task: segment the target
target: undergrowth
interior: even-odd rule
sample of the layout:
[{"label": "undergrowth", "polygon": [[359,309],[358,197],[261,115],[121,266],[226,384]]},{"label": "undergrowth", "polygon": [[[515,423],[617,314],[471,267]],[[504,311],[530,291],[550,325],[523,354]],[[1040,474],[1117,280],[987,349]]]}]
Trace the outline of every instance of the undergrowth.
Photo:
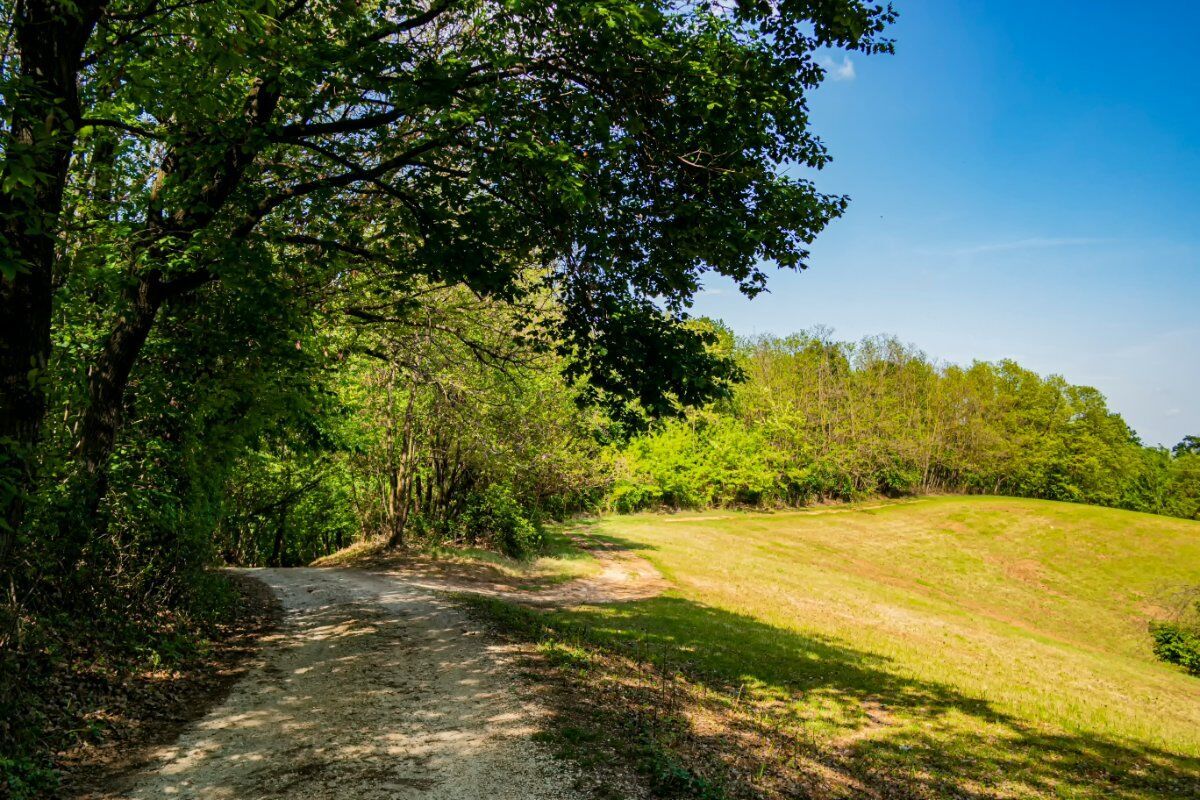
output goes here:
[{"label": "undergrowth", "polygon": [[1200,677],[1200,587],[1190,586],[1182,591],[1182,601],[1178,605],[1172,618],[1151,622],[1149,627],[1155,655],[1164,662],[1179,665],[1189,674]]},{"label": "undergrowth", "polygon": [[160,685],[139,679],[148,674],[173,675],[195,667],[205,658],[221,626],[236,618],[242,609],[242,596],[225,575],[208,573],[198,579],[195,590],[180,609],[155,608],[149,603],[128,602],[85,612],[21,616],[19,640],[0,657],[0,796],[19,800],[57,795],[61,777],[58,754],[107,740],[126,715],[152,712],[156,702],[171,702]]}]

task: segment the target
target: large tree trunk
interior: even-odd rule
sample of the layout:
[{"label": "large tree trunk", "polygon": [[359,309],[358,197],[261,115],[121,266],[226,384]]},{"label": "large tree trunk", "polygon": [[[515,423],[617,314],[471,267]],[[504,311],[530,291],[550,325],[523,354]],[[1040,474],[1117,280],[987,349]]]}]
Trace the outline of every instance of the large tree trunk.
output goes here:
[{"label": "large tree trunk", "polygon": [[124,402],[125,390],[132,370],[151,330],[163,299],[162,283],[157,274],[152,273],[142,279],[126,296],[125,309],[110,334],[89,378],[89,401],[83,417],[78,450],[89,484],[84,504],[89,513],[94,513],[107,488],[107,461],[113,450]]},{"label": "large tree trunk", "polygon": [[4,504],[3,522],[0,526],[0,564],[7,560],[13,536],[23,517],[25,493],[32,487],[33,456],[45,410],[45,398],[38,383],[32,379],[34,369],[44,369],[49,355],[50,343],[50,259],[46,258],[43,263],[10,279],[0,278],[0,414],[0,478],[10,486],[0,485],[0,503]]},{"label": "large tree trunk", "polygon": [[6,562],[15,533],[23,518],[23,495],[32,488],[34,454],[47,404],[38,377],[49,359],[52,284],[57,226],[80,113],[77,80],[83,50],[105,5],[99,1],[72,4],[51,0],[21,0],[15,7],[14,34],[20,61],[19,75],[8,98],[10,134],[5,142],[4,169],[14,187],[0,194],[0,310],[0,470],[16,491],[0,491],[0,562]]},{"label": "large tree trunk", "polygon": [[393,519],[393,525],[388,544],[390,550],[404,545],[404,538],[413,500],[412,495],[412,480],[414,472],[415,445],[413,428],[414,406],[416,389],[410,389],[402,434],[402,453],[399,465],[393,468],[399,475],[399,485],[397,489],[400,505],[398,517]]}]

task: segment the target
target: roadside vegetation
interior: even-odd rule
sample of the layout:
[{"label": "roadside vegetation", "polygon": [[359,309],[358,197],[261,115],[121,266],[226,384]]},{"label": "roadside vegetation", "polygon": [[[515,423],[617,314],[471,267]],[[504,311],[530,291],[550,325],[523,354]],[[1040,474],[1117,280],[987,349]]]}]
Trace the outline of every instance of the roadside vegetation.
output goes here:
[{"label": "roadside vegetation", "polygon": [[1155,658],[1146,624],[1169,607],[1174,587],[1198,580],[1200,537],[1198,523],[1062,503],[980,497],[935,499],[802,512],[607,517],[591,529],[651,560],[675,585],[665,597],[633,603],[545,612],[479,600],[473,604],[503,630],[534,645],[532,665],[561,686],[558,746],[568,753],[616,750],[640,766],[664,796],[945,798],[954,797],[1186,798],[1200,791],[1200,720],[1196,678]]}]

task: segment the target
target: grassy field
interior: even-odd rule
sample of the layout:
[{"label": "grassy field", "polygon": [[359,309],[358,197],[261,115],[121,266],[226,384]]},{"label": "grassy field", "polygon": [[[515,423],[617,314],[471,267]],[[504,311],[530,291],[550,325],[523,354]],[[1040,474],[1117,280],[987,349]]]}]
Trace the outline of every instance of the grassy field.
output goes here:
[{"label": "grassy field", "polygon": [[[1153,659],[1146,621],[1165,612],[1180,585],[1200,582],[1200,523],[1086,506],[1005,498],[949,497],[879,505],[764,514],[722,513],[607,517],[587,525],[588,532],[640,551],[677,587],[666,596],[637,603],[554,612],[540,623],[584,634],[589,648],[671,664],[696,685],[751,716],[760,730],[808,743],[804,758],[773,743],[766,750],[810,773],[806,793],[825,796],[1141,798],[1200,797],[1200,680]],[[727,762],[737,761],[738,737],[713,734],[707,746]],[[736,778],[752,790],[756,775]],[[705,723],[692,713],[692,728]]]}]

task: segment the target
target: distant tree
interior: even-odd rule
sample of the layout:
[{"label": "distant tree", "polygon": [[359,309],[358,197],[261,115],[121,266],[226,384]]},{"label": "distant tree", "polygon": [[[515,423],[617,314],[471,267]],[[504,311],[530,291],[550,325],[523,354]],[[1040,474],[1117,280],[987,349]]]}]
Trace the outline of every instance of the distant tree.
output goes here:
[{"label": "distant tree", "polygon": [[1200,436],[1192,435],[1187,435],[1177,444],[1172,449],[1172,454],[1177,457],[1187,454],[1196,455],[1200,455]]}]

